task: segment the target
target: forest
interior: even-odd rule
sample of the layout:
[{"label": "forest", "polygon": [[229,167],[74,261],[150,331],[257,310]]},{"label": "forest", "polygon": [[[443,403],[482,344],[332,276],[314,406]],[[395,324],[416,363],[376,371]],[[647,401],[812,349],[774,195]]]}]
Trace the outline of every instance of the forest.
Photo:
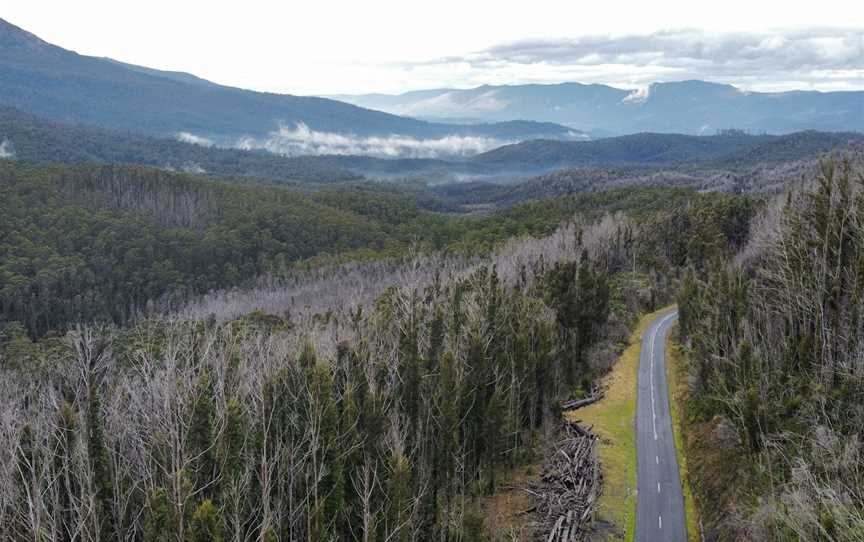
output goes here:
[{"label": "forest", "polygon": [[253,285],[259,278],[283,275],[303,262],[331,262],[396,256],[412,246],[482,252],[512,236],[528,233],[539,235],[551,233],[561,221],[581,209],[597,218],[603,212],[631,210],[637,215],[694,201],[724,200],[725,195],[704,196],[687,190],[667,191],[658,189],[561,199],[550,205],[528,204],[478,218],[449,217],[433,210],[438,204],[422,195],[374,183],[354,183],[312,192],[265,186],[241,186],[135,166],[33,166],[0,161],[0,322],[19,322],[32,339],[76,322],[98,320],[123,325],[140,313],[173,307],[187,298],[223,288]]},{"label": "forest", "polygon": [[696,466],[694,486],[708,532],[719,540],[861,540],[864,535],[864,485],[861,430],[864,425],[864,302],[864,171],[845,160],[828,160],[806,186],[773,200],[755,220],[747,244],[734,259],[720,260],[714,268],[688,272],[679,293],[680,334],[688,353],[691,395],[688,401],[689,455]]},{"label": "forest", "polygon": [[41,118],[11,107],[0,105],[0,141],[7,141],[8,150],[17,160],[36,163],[79,164],[135,164],[223,177],[232,177],[245,183],[250,181],[288,183],[300,181],[326,183],[357,179],[361,176],[348,171],[328,158],[312,156],[284,157],[260,151],[223,148],[202,144],[197,144],[166,137],[161,138],[96,126],[58,122]]},{"label": "forest", "polygon": [[[6,399],[0,427],[0,520],[11,540],[486,540],[488,533],[475,499],[495,492],[504,473],[543,454],[541,444],[558,430],[561,401],[587,396],[611,364],[637,314],[671,301],[684,266],[702,270],[744,244],[750,220],[761,204],[747,197],[658,189],[579,196],[516,207],[476,218],[450,217],[424,209],[408,197],[369,186],[350,192],[348,187],[303,194],[281,188],[234,186],[139,167],[43,167],[3,164],[3,249],[0,377]],[[174,300],[149,312],[134,311],[168,295]]]},{"label": "forest", "polygon": [[824,161],[817,176],[779,196],[758,197],[669,188],[636,188],[580,193],[464,217],[426,191],[359,180],[301,192],[284,186],[239,185],[135,166],[45,166],[0,163],[0,377],[6,398],[0,426],[0,520],[10,540],[489,540],[492,534],[477,502],[497,492],[514,468],[541,460],[560,427],[561,403],[589,397],[616,357],[638,315],[677,300],[681,316],[679,334],[689,377],[685,416],[690,476],[706,534],[717,539],[857,540],[864,527],[860,430],[864,420],[862,321],[864,192],[859,159]]}]

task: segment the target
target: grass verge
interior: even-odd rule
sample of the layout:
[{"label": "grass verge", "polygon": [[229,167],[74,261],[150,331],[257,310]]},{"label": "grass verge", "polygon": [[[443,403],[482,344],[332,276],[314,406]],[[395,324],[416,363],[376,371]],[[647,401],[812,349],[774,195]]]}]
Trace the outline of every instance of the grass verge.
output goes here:
[{"label": "grass verge", "polygon": [[654,319],[671,311],[671,306],[650,314],[643,316],[630,338],[628,346],[613,367],[612,371],[602,381],[606,391],[604,399],[590,406],[568,413],[571,419],[580,420],[583,425],[591,426],[600,439],[599,453],[604,477],[603,493],[598,502],[598,521],[608,540],[632,541],[635,533],[636,511],[637,466],[635,418],[637,405],[638,371],[643,334]]},{"label": "grass verge", "polygon": [[686,369],[683,356],[678,345],[673,339],[671,333],[667,335],[666,354],[666,364],[667,380],[670,393],[670,406],[677,459],[684,497],[686,519],[688,538],[689,542],[696,542],[701,541],[698,511],[692,489],[685,450],[683,434],[686,429],[682,415],[689,392]]}]

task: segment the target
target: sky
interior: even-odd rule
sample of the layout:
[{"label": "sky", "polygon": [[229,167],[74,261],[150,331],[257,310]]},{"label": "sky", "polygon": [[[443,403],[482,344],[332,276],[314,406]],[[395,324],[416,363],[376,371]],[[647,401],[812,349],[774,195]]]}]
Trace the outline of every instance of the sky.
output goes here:
[{"label": "sky", "polygon": [[573,81],[636,88],[653,82],[696,78],[734,84],[747,90],[768,91],[796,89],[839,90],[864,89],[864,1],[824,0],[817,2],[762,0],[724,0],[716,3],[691,0],[618,1],[534,0],[527,2],[472,0],[401,1],[385,0],[345,1],[323,0],[244,1],[152,0],[140,2],[109,0],[0,0],[0,17],[52,43],[85,55],[103,56],[160,69],[186,71],[219,83],[262,91],[297,94],[332,95],[378,92],[394,93],[431,88],[469,88],[485,84],[551,83]]}]

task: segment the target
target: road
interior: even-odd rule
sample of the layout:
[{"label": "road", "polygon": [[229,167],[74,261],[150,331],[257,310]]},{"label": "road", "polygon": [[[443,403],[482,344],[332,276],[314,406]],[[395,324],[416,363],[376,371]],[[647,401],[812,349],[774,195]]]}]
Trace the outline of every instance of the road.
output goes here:
[{"label": "road", "polygon": [[687,542],[683,496],[672,428],[665,362],[665,346],[667,333],[677,317],[676,312],[655,319],[644,334],[638,378],[638,398],[636,419],[638,470],[637,516],[635,542]]}]

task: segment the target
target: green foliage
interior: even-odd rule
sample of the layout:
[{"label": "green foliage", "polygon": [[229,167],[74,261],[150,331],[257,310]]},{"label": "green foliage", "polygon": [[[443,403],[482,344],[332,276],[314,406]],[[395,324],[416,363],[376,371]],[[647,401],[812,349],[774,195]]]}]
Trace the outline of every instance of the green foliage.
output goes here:
[{"label": "green foliage", "polygon": [[213,502],[209,500],[205,500],[197,506],[192,515],[189,527],[188,542],[220,542],[224,539],[221,532],[218,511]]},{"label": "green foliage", "polygon": [[475,510],[469,510],[465,512],[462,527],[462,540],[465,542],[485,542],[489,540],[485,530],[484,519],[480,512]]},{"label": "green foliage", "polygon": [[73,168],[35,169],[5,164],[0,167],[0,228],[6,232],[0,244],[0,316],[21,322],[33,337],[72,321],[98,319],[124,323],[138,310],[167,295],[202,292],[215,288],[246,283],[267,272],[278,272],[296,261],[329,250],[337,251],[361,247],[385,247],[380,229],[359,217],[315,204],[294,193],[274,188],[243,188],[203,182],[191,178],[135,168]]},{"label": "green foliage", "polygon": [[[199,379],[191,407],[190,422],[187,434],[187,453],[195,460],[191,468],[191,476],[194,489],[206,497],[214,495],[213,481],[216,474],[216,456],[213,427],[215,414],[214,409],[214,391],[210,376],[204,372]],[[235,442],[229,444],[233,447],[238,446]]]},{"label": "green foliage", "polygon": [[165,489],[161,488],[157,488],[150,492],[147,501],[147,507],[145,512],[143,541],[148,542],[162,542],[176,538],[178,525],[176,514],[171,504]]},{"label": "green foliage", "polygon": [[[531,458],[560,401],[589,390],[596,375],[589,354],[614,344],[637,312],[667,294],[678,262],[691,262],[698,273],[750,224],[746,198],[657,190],[593,194],[522,206],[483,216],[453,218],[429,212],[412,196],[371,185],[333,188],[309,196],[274,187],[237,187],[139,168],[1,166],[0,226],[11,234],[0,239],[0,348],[4,368],[16,383],[16,405],[70,403],[61,409],[47,434],[22,429],[18,435],[16,497],[42,472],[61,473],[81,457],[91,478],[73,479],[46,488],[68,494],[44,506],[54,517],[70,519],[77,492],[89,490],[102,538],[218,540],[446,539],[485,540],[481,521],[465,511],[466,498],[497,491],[501,473]],[[378,257],[399,254],[413,242],[472,254],[441,257],[442,266],[424,282],[384,284],[377,300],[351,307],[353,295],[318,314],[292,305],[272,315],[257,309],[232,322],[145,319],[115,333],[101,327],[93,333],[99,364],[79,340],[60,348],[53,336],[34,342],[29,339],[78,320],[108,320],[129,324],[134,311],[158,300],[172,304],[207,290],[249,284],[260,276],[285,272],[311,257],[351,258],[359,249]],[[591,219],[632,208],[633,218],[609,217],[599,226],[567,227],[553,241],[523,240],[489,258],[478,254],[516,235],[542,235],[576,211]],[[663,239],[660,232],[689,237],[672,225],[695,225],[705,238],[691,245]],[[732,299],[745,295],[733,277],[717,279]],[[753,427],[767,427],[772,413],[756,409]],[[0,512],[24,518],[20,502]],[[582,230],[600,238],[583,247]],[[47,472],[32,468],[44,460],[52,466]],[[704,308],[694,303],[688,313],[698,315]]]}]

